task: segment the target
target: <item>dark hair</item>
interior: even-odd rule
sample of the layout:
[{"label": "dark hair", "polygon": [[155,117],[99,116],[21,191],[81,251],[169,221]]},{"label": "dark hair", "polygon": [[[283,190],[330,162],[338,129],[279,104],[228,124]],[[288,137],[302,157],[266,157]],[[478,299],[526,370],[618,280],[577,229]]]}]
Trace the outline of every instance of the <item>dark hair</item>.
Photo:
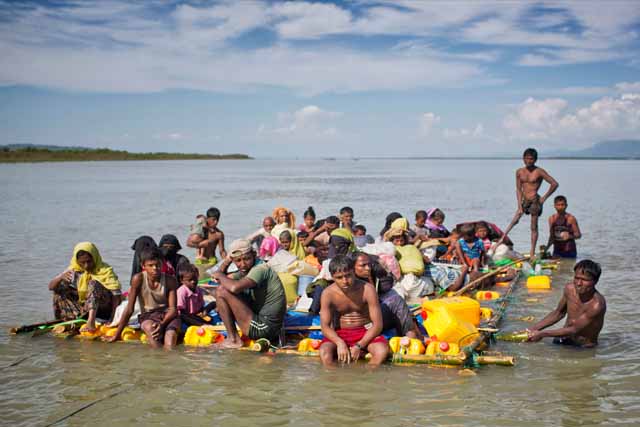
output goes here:
[{"label": "dark hair", "polygon": [[388,214],[385,220],[385,224],[383,228],[380,232],[380,236],[383,236],[389,229],[392,223],[397,219],[402,218],[401,214],[397,212],[393,212],[389,214]]},{"label": "dark hair", "polygon": [[328,216],[325,221],[328,223],[336,225],[339,225],[340,221],[338,217],[336,216]]},{"label": "dark hair", "polygon": [[341,215],[345,213],[350,213],[352,216],[354,213],[354,212],[352,208],[348,206],[347,206],[340,208],[340,213]]},{"label": "dark hair", "polygon": [[360,224],[358,224],[353,227],[354,231],[357,230],[359,230],[366,234],[367,231],[365,226]]},{"label": "dark hair", "polygon": [[574,267],[574,272],[582,272],[590,276],[594,281],[594,283],[597,283],[601,274],[601,268],[600,264],[595,262],[591,260],[585,259],[577,263]]},{"label": "dark hair", "polygon": [[306,239],[308,237],[309,233],[306,231],[300,231],[297,233],[297,237],[300,238],[302,238]]},{"label": "dark hair", "polygon": [[269,216],[268,216],[264,218],[263,219],[263,223],[268,220],[273,224],[275,225],[276,223],[275,219],[273,217]]},{"label": "dark hair", "polygon": [[157,248],[146,248],[141,251],[140,256],[140,263],[143,264],[147,261],[156,260],[160,260],[161,262],[163,258],[161,253],[159,249]]},{"label": "dark hair", "polygon": [[292,241],[292,235],[290,231],[286,230],[283,230],[279,235],[278,240],[283,239],[289,239],[289,241]]},{"label": "dark hair", "polygon": [[431,217],[432,218],[442,218],[443,220],[445,219],[445,215],[443,211],[441,209],[437,208],[432,212]]},{"label": "dark hair", "polygon": [[309,217],[316,218],[316,214],[312,206],[309,206],[303,215],[304,218]]},{"label": "dark hair", "polygon": [[333,275],[339,272],[348,272],[353,271],[354,267],[354,261],[349,257],[345,255],[338,255],[333,258],[329,264],[329,272]]},{"label": "dark hair", "polygon": [[415,215],[416,221],[418,218],[422,218],[427,219],[427,212],[423,210],[418,210]]},{"label": "dark hair", "polygon": [[180,265],[177,276],[180,280],[184,274],[190,273],[194,275],[196,279],[196,281],[199,277],[199,272],[196,266],[190,263],[185,263],[181,265]]},{"label": "dark hair", "polygon": [[460,225],[459,230],[460,234],[465,237],[470,237],[474,236],[475,232],[475,228],[473,224],[467,223]]},{"label": "dark hair", "polygon": [[206,217],[208,218],[212,218],[219,219],[220,217],[220,211],[219,209],[214,207],[210,207],[207,211],[206,213]]},{"label": "dark hair", "polygon": [[563,195],[559,195],[554,198],[554,204],[562,201],[563,202],[567,203],[567,200],[565,196]]},{"label": "dark hair", "polygon": [[80,256],[89,255],[93,260],[93,257],[90,252],[85,251],[83,250],[79,250],[76,254],[76,261]]},{"label": "dark hair", "polygon": [[488,231],[489,231],[490,233],[491,229],[488,224],[484,221],[477,221],[474,226],[476,232],[479,229],[484,228]]},{"label": "dark hair", "polygon": [[523,156],[523,157],[528,156],[532,156],[536,161],[538,158],[538,153],[536,149],[532,148],[528,148],[524,151]]}]

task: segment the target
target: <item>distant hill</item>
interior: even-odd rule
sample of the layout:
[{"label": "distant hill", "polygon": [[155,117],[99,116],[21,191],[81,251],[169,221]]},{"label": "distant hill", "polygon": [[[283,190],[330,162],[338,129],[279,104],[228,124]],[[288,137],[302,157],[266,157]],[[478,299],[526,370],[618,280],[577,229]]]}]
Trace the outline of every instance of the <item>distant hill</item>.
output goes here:
[{"label": "distant hill", "polygon": [[616,140],[614,141],[607,141],[596,143],[592,147],[581,150],[562,150],[544,153],[544,157],[568,158],[613,158],[636,159],[640,159],[640,140]]},{"label": "distant hill", "polygon": [[73,150],[74,151],[85,151],[94,150],[91,148],[79,146],[65,146],[49,145],[27,144],[9,144],[7,145],[0,145],[0,150],[4,150],[8,149],[12,151],[26,149],[31,148],[48,150],[53,151]]}]

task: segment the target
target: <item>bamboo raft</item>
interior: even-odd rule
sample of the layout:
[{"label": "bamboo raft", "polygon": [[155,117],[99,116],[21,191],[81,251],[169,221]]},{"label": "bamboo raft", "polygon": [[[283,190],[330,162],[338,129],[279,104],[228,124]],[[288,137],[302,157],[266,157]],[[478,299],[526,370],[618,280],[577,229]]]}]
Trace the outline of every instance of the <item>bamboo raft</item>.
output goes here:
[{"label": "bamboo raft", "polygon": [[[394,365],[423,365],[452,366],[468,368],[484,365],[515,366],[515,357],[487,351],[500,324],[503,319],[514,289],[522,275],[518,270],[516,275],[509,283],[505,291],[497,301],[498,305],[493,311],[492,317],[488,321],[484,322],[478,330],[478,336],[470,343],[460,348],[460,352],[454,355],[438,354],[433,355],[390,353],[388,362]],[[45,334],[52,331],[63,337],[77,336],[79,326],[85,319],[76,319],[71,321],[62,322],[58,320],[23,326],[11,329],[10,334],[16,334],[32,332],[34,336]],[[286,356],[319,357],[319,352],[315,351],[301,352],[289,346],[275,347],[267,339],[259,339],[240,350],[261,353],[267,352],[274,356],[282,355]],[[471,291],[484,279],[504,271],[513,264],[508,264],[484,275],[477,280],[472,281],[454,295],[462,295]],[[285,332],[290,333],[301,333],[320,330],[320,326],[285,326]],[[219,332],[226,330],[223,325],[208,325],[207,328]]]}]

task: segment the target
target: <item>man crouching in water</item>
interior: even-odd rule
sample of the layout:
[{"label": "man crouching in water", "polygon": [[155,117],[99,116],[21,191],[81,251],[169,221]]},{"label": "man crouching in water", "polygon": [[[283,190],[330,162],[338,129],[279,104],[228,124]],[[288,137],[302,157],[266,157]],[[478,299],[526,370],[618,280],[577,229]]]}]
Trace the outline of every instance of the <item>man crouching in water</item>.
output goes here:
[{"label": "man crouching in water", "polygon": [[[555,337],[553,343],[558,344],[570,345],[587,348],[596,346],[598,337],[604,323],[604,317],[606,310],[606,299],[594,288],[601,274],[601,268],[599,264],[589,260],[582,260],[575,265],[573,282],[566,284],[562,297],[556,309],[528,330],[529,334],[528,341],[538,341],[545,337]],[[542,330],[560,321],[567,314],[567,319],[564,327],[551,330]]]},{"label": "man crouching in water", "polygon": [[[386,339],[381,335],[383,320],[376,290],[372,285],[354,277],[354,260],[342,255],[338,255],[329,263],[329,270],[334,281],[322,294],[320,315],[323,338],[320,348],[320,355],[322,363],[326,366],[334,366],[336,353],[339,362],[348,363],[356,361],[368,351],[371,355],[370,365],[377,366],[384,362],[388,354],[388,344]],[[336,323],[339,328],[335,329]]]}]

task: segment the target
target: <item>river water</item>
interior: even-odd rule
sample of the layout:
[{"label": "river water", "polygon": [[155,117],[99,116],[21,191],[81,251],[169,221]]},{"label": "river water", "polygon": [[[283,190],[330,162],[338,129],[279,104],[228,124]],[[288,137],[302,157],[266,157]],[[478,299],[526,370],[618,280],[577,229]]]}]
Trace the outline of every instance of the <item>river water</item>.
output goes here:
[{"label": "river water", "polygon": [[[131,243],[140,235],[176,234],[183,243],[195,215],[214,205],[222,210],[220,226],[229,242],[258,228],[262,218],[278,205],[290,206],[298,216],[311,204],[320,217],[336,214],[343,205],[353,206],[356,218],[374,234],[380,230],[387,213],[396,210],[412,219],[416,210],[438,205],[446,212],[449,227],[465,220],[489,219],[504,227],[515,211],[514,172],[521,163],[516,160],[257,160],[247,161],[90,162],[0,165],[0,272],[2,276],[0,322],[0,424],[16,426],[47,425],[96,400],[107,398],[66,420],[59,425],[127,426],[138,425],[344,425],[363,426],[486,425],[520,426],[640,425],[640,328],[636,321],[640,267],[633,257],[640,252],[639,194],[640,168],[637,161],[544,161],[540,162],[560,183],[558,194],[566,195],[583,231],[578,253],[602,263],[603,273],[598,287],[607,299],[608,310],[598,349],[574,350],[553,345],[549,340],[533,344],[497,343],[494,349],[517,356],[516,367],[481,366],[472,377],[460,375],[458,369],[421,366],[385,366],[373,372],[360,365],[331,371],[323,369],[317,359],[181,348],[169,353],[134,344],[111,344],[7,334],[9,326],[46,320],[53,316],[47,282],[67,266],[75,242],[93,240],[127,287],[131,266]],[[533,295],[521,288],[516,291],[503,326],[506,331],[526,327],[525,315],[539,319],[556,305],[563,284],[571,278],[572,265],[566,262],[554,276],[554,290]],[[511,234],[518,250],[529,250],[528,217]],[[544,219],[554,210],[550,202],[545,205]],[[541,228],[541,239],[547,241],[546,221]],[[192,249],[181,251],[193,259]]]}]

